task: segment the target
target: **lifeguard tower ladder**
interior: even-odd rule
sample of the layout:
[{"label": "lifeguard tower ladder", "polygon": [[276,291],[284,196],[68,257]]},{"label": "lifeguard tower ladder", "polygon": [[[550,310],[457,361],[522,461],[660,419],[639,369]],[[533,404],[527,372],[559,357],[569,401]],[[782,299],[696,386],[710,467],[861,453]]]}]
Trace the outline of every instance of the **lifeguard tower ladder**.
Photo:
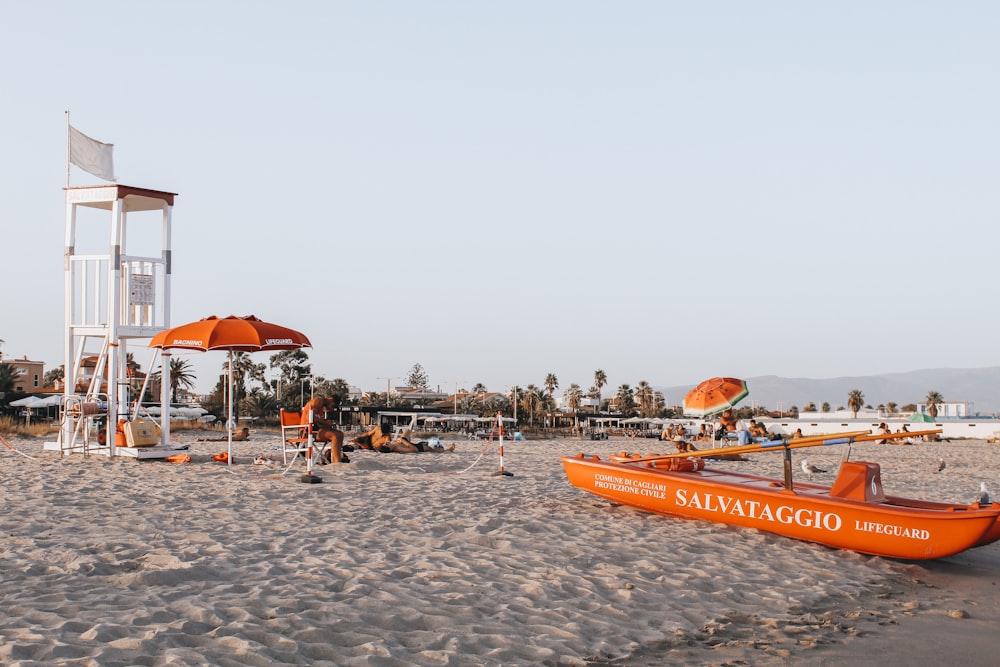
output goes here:
[{"label": "lifeguard tower ladder", "polygon": [[[127,361],[131,342],[151,337],[170,326],[171,234],[174,193],[113,184],[67,188],[64,259],[65,384],[58,448],[62,453],[99,451],[111,456],[124,454],[141,458],[161,458],[169,455],[169,412],[170,382],[168,356],[164,355],[161,374],[161,446],[140,449],[117,447],[116,429],[119,420],[133,417],[132,404],[142,393],[130,377]],[[155,225],[160,217],[160,256],[131,255],[128,249],[129,223]],[[100,216],[80,209],[108,210],[111,219],[106,240],[102,242]],[[132,228],[135,236],[144,238],[146,250],[155,246],[156,230]],[[92,445],[93,430],[98,423],[104,432],[104,443]],[[95,254],[80,254],[79,248],[98,249]],[[140,214],[137,221],[128,219],[131,214]]]}]

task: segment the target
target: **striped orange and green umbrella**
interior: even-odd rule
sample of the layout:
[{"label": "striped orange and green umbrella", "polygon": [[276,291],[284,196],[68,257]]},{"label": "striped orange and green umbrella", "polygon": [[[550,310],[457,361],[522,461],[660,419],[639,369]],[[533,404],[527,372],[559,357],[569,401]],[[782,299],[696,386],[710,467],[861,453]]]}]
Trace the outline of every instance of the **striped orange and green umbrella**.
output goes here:
[{"label": "striped orange and green umbrella", "polygon": [[726,377],[716,377],[701,382],[685,396],[683,402],[684,414],[688,416],[704,416],[716,413],[732,407],[749,394],[747,383],[741,379]]}]

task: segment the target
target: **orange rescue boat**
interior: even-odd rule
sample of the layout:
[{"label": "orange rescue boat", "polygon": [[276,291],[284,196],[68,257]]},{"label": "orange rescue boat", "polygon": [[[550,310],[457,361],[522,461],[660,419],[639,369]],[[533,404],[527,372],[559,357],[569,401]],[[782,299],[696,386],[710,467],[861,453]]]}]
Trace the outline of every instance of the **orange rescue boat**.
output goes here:
[{"label": "orange rescue boat", "polygon": [[[608,460],[580,455],[560,458],[571,485],[614,502],[670,516],[706,520],[755,529],[838,548],[885,557],[913,560],[940,558],[1000,540],[1000,502],[952,504],[885,495],[877,462],[844,461],[832,486],[791,481],[790,448],[846,443],[887,437],[882,435],[783,441],[646,458],[623,455]],[[744,451],[785,451],[785,480],[730,471],[705,468],[703,458],[734,450]]]}]

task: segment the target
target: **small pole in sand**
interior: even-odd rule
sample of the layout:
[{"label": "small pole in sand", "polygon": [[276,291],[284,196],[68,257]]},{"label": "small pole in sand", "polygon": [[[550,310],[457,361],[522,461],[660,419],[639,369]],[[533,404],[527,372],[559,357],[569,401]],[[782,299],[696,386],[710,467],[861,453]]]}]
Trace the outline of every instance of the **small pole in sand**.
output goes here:
[{"label": "small pole in sand", "polygon": [[307,443],[306,461],[307,469],[306,473],[298,480],[303,483],[315,484],[323,482],[322,478],[313,475],[313,444],[314,440],[313,427],[313,411],[310,409],[308,413],[309,423]]},{"label": "small pole in sand", "polygon": [[513,473],[505,470],[504,465],[503,435],[502,412],[497,412],[497,422],[498,434],[500,466],[498,471],[492,473],[492,476],[513,476]]}]

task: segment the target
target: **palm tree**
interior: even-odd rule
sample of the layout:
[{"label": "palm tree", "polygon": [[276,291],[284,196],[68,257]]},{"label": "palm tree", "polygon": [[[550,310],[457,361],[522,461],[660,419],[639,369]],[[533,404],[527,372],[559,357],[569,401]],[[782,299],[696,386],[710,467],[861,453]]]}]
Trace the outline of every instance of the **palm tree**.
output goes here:
[{"label": "palm tree", "polygon": [[544,381],[544,385],[547,393],[552,394],[555,389],[559,387],[559,383],[556,375],[552,373],[548,373]]},{"label": "palm tree", "polygon": [[482,383],[477,383],[472,389],[472,394],[479,395],[487,393],[488,391],[487,387]]},{"label": "palm tree", "polygon": [[639,410],[643,417],[650,417],[653,410],[653,389],[646,380],[641,380],[637,386],[635,393],[635,398],[638,404]]},{"label": "palm tree", "polygon": [[569,407],[573,411],[575,423],[578,424],[579,420],[578,413],[583,396],[583,392],[578,384],[573,383],[564,393]]},{"label": "palm tree", "polygon": [[[247,395],[247,380],[255,380],[263,383],[265,379],[264,374],[266,366],[262,363],[256,365],[248,352],[234,351],[232,356],[233,392],[234,419],[239,419],[239,408],[243,398]],[[229,359],[223,365],[223,370],[229,371]]]},{"label": "palm tree", "polygon": [[596,388],[598,403],[598,407],[600,406],[601,392],[602,388],[607,384],[607,375],[603,370],[599,369],[594,372],[594,387]]},{"label": "palm tree", "polygon": [[541,390],[533,384],[529,384],[525,389],[521,401],[521,408],[529,412],[529,424],[533,426],[535,409],[540,405],[541,399]]},{"label": "palm tree", "polygon": [[507,398],[509,405],[512,409],[512,416],[515,421],[515,425],[517,422],[517,410],[520,404],[521,390],[519,386],[515,384],[507,395]]},{"label": "palm tree", "polygon": [[817,408],[815,402],[810,401],[803,409],[803,411],[809,412],[813,412],[817,411]]},{"label": "palm tree", "polygon": [[633,389],[627,384],[622,384],[619,388],[616,394],[618,405],[618,412],[626,416],[630,416],[634,410],[635,405]]},{"label": "palm tree", "polygon": [[666,410],[665,397],[663,393],[659,391],[654,392],[653,406],[654,412],[653,416],[657,417],[664,416]]},{"label": "palm tree", "polygon": [[595,414],[599,412],[600,406],[600,391],[596,386],[592,386],[585,395],[596,402],[593,407],[593,411]]},{"label": "palm tree", "polygon": [[273,419],[278,410],[278,406],[275,396],[271,393],[262,391],[261,388],[256,387],[251,390],[246,398],[242,402],[242,407],[248,414],[262,421]]},{"label": "palm tree", "polygon": [[938,406],[944,402],[943,396],[938,391],[930,391],[925,399],[928,414],[934,419],[936,419],[938,412]]},{"label": "palm tree", "polygon": [[[170,372],[170,399],[171,403],[178,403],[178,393],[181,388],[188,389],[193,389],[197,378],[192,369],[189,360],[171,355],[169,364]],[[157,370],[151,374],[151,379],[160,382],[162,377],[161,371]]]},{"label": "palm tree", "polygon": [[897,412],[898,404],[895,402],[891,401],[886,404],[886,408],[889,413],[895,413]]},{"label": "palm tree", "polygon": [[190,360],[171,356],[170,361],[170,384],[171,402],[174,403],[178,402],[178,393],[181,388],[188,390],[193,389],[197,378],[191,367]]},{"label": "palm tree", "polygon": [[864,397],[862,391],[858,389],[854,389],[849,392],[847,404],[853,413],[853,417],[857,419],[857,412],[864,406]]},{"label": "palm tree", "polygon": [[[17,377],[14,367],[9,363],[0,361],[0,395],[5,395],[12,392]],[[7,400],[12,400],[10,396],[7,396]]]}]

